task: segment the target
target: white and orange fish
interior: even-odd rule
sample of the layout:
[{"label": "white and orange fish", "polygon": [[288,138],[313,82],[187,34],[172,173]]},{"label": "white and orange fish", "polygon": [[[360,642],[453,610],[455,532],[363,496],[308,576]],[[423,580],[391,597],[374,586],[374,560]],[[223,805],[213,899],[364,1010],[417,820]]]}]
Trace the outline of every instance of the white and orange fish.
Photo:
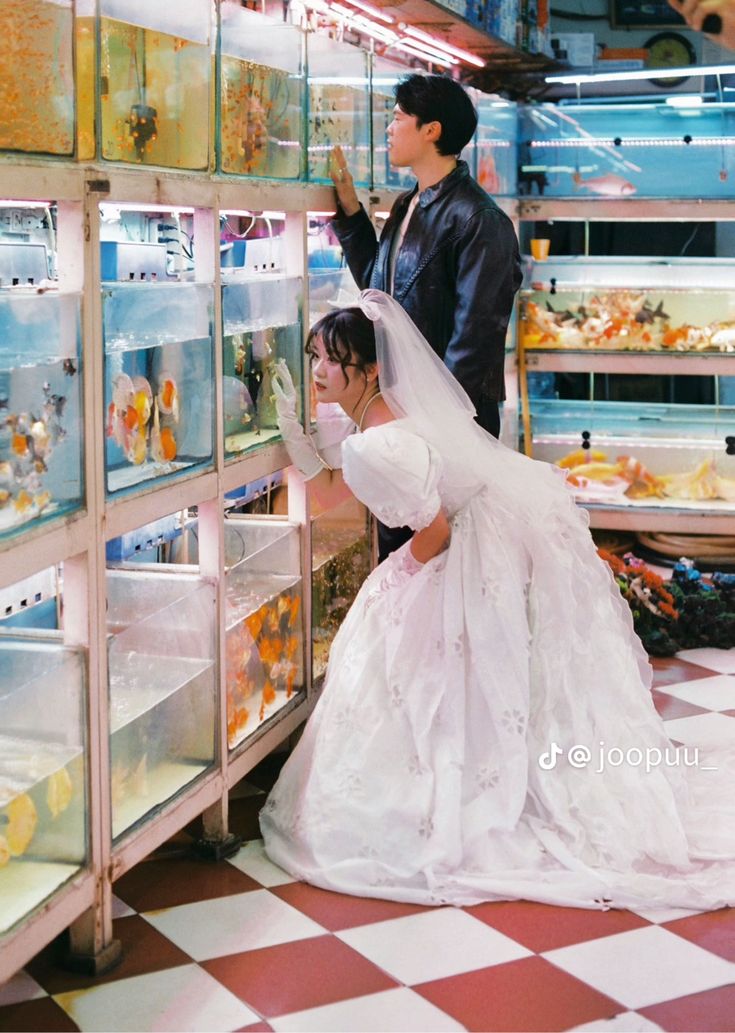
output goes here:
[{"label": "white and orange fish", "polygon": [[159,379],[159,389],[156,398],[161,413],[172,417],[175,422],[178,422],[179,416],[179,398],[177,385],[175,380],[168,372],[161,372]]},{"label": "white and orange fish", "polygon": [[602,176],[583,179],[578,172],[573,175],[574,182],[577,187],[586,189],[595,194],[608,197],[616,197],[631,196],[637,192],[636,186],[621,176],[611,173]]}]

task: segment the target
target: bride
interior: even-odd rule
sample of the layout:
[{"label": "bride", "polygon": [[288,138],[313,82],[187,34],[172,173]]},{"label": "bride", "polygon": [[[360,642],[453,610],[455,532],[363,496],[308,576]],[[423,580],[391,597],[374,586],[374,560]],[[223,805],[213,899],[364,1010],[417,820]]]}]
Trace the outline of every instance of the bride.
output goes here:
[{"label": "bride", "polygon": [[359,306],[329,313],[312,328],[308,346],[318,400],[339,403],[357,428],[342,444],[342,469],[329,469],[296,418],[296,395],[285,365],[275,386],[279,423],[290,454],[320,500],[331,505],[353,494],[388,526],[411,525],[414,537],[370,574],[333,642],[323,694],[260,816],[267,855],[292,875],[326,889],[416,903],[467,905],[489,900],[522,898],[585,908],[677,906],[701,910],[735,903],[735,748],[716,757],[672,746],[651,701],[649,664],[609,568],[597,556],[584,512],[576,507],[559,470],[509,450],[477,426],[470,401],[398,304],[381,291],[363,291]]}]

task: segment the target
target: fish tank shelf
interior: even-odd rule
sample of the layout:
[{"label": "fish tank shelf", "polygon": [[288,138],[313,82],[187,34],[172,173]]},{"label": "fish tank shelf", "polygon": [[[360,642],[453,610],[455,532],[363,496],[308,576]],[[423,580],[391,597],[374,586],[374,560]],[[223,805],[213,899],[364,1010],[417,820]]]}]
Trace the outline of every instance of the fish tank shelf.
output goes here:
[{"label": "fish tank shelf", "polygon": [[183,473],[210,468],[213,462],[214,387],[213,380],[213,289],[209,285],[193,283],[126,283],[104,286],[102,292],[105,359],[105,395],[106,485],[108,497],[135,491],[150,484],[170,481]]},{"label": "fish tank shelf", "polygon": [[568,472],[567,483],[578,502],[630,507],[735,514],[735,407],[700,405],[676,405],[531,399],[532,457],[557,465]]},{"label": "fish tank shelf", "polygon": [[614,198],[727,199],[735,197],[735,103],[708,103],[695,108],[678,107],[659,101],[642,103],[533,104],[522,107],[519,137],[519,194],[571,198]]},{"label": "fish tank shelf", "polygon": [[339,145],[342,149],[355,183],[364,186],[369,186],[371,171],[370,125],[369,55],[366,51],[347,43],[340,42],[311,31],[307,36],[308,87],[307,91],[308,135],[307,177],[310,181],[332,184],[327,164],[332,146]]},{"label": "fish tank shelf", "polygon": [[85,725],[85,659],[82,651],[64,646],[59,632],[1,632],[0,637],[0,830],[0,935],[5,933],[34,910],[83,868],[87,859],[87,831]]},{"label": "fish tank shelf", "polygon": [[521,340],[526,351],[550,351],[558,349],[599,353],[621,352],[706,353],[735,354],[735,261],[724,259],[680,260],[663,261],[650,258],[627,258],[623,261],[573,256],[533,265],[528,275],[532,287],[521,292]]},{"label": "fish tank shelf", "polygon": [[225,519],[226,670],[228,746],[233,751],[285,708],[304,698],[304,662],[303,599],[299,529],[279,518],[231,515]]},{"label": "fish tank shelf", "polygon": [[218,84],[220,111],[218,149],[220,170],[229,174],[289,180],[304,179],[304,114],[305,92],[304,57],[304,33],[296,27],[245,9],[235,0],[223,0],[219,6],[219,79]]},{"label": "fish tank shelf", "polygon": [[0,290],[0,542],[36,525],[78,511],[84,504],[82,456],[80,295],[10,288]]},{"label": "fish tank shelf", "polygon": [[281,439],[277,423],[272,378],[276,362],[285,359],[297,391],[299,416],[302,412],[303,398],[302,282],[301,278],[263,274],[248,279],[229,282],[222,286],[224,443],[226,460],[234,460]]},{"label": "fish tank shelf", "polygon": [[363,505],[352,499],[313,518],[311,525],[312,553],[312,646],[313,654],[312,669],[314,681],[325,674],[332,641],[370,570],[371,556],[368,513]]},{"label": "fish tank shelf", "polygon": [[198,0],[181,0],[174,6],[151,3],[147,0],[99,0],[99,59],[98,100],[100,116],[100,152],[105,160],[192,170],[208,170],[210,163],[210,88],[213,64],[211,50],[211,6]]},{"label": "fish tank shelf", "polygon": [[75,149],[74,29],[72,0],[2,0],[3,70],[0,83],[0,150],[59,157],[73,157]]},{"label": "fish tank shelf", "polygon": [[173,798],[213,766],[215,755],[216,685],[215,644],[215,600],[213,584],[183,572],[170,573],[147,570],[107,570],[107,602],[112,829],[114,840]]}]

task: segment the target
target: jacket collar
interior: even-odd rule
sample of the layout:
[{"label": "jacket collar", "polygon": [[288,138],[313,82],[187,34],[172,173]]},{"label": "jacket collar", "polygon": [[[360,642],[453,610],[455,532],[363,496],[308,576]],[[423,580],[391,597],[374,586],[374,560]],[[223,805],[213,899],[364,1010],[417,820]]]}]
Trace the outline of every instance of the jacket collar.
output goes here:
[{"label": "jacket collar", "polygon": [[459,159],[455,169],[437,183],[429,187],[420,193],[418,203],[422,208],[426,208],[445,194],[451,190],[461,181],[465,179],[469,176],[469,170],[467,164],[464,160]]}]

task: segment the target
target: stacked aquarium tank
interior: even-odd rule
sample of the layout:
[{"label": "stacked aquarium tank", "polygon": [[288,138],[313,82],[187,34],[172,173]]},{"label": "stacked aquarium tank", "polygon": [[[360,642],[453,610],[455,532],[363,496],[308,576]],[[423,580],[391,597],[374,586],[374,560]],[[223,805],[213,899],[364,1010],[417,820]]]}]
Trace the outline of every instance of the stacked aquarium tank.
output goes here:
[{"label": "stacked aquarium tank", "polygon": [[515,196],[517,189],[517,160],[516,149],[518,130],[518,107],[516,103],[474,90],[471,95],[478,111],[478,125],[475,137],[475,177],[480,185],[492,196]]},{"label": "stacked aquarium tank", "polygon": [[387,129],[393,119],[393,111],[396,103],[394,89],[398,82],[412,70],[403,65],[373,54],[371,68],[371,105],[373,149],[372,183],[376,187],[389,187],[407,189],[413,186],[415,180],[409,168],[393,168],[390,163],[387,144]]},{"label": "stacked aquarium tank", "polygon": [[568,471],[568,482],[579,501],[629,507],[649,506],[735,514],[735,408],[731,406],[646,404],[626,402],[531,400],[532,451],[534,458],[557,464]]},{"label": "stacked aquarium tank", "polygon": [[222,288],[223,334],[223,388],[225,452],[226,458],[233,459],[280,438],[277,424],[272,379],[276,361],[285,359],[301,401],[297,407],[300,415],[303,402],[303,352],[301,312],[302,294],[302,278],[265,274],[259,274],[248,279],[228,282]]},{"label": "stacked aquarium tank", "polygon": [[174,5],[151,3],[147,0],[99,0],[99,107],[101,122],[100,156],[108,160],[195,170],[208,170],[210,159],[210,88],[212,72],[211,5],[201,0],[180,0]]},{"label": "stacked aquarium tank", "polygon": [[213,290],[207,284],[133,282],[105,285],[102,290],[105,363],[105,388],[106,484],[108,496],[139,489],[143,485],[167,481],[189,471],[207,468],[213,463]]},{"label": "stacked aquarium tank", "polygon": [[307,176],[310,181],[331,183],[328,164],[330,151],[336,144],[341,147],[355,183],[365,186],[369,185],[371,169],[370,138],[370,102],[368,56],[366,51],[346,43],[340,42],[311,31],[307,36],[308,85],[307,98],[308,120],[308,165]]},{"label": "stacked aquarium tank", "polygon": [[74,37],[76,77],[76,158],[81,161],[93,161],[97,155],[96,143],[95,112],[97,84],[96,75],[97,33],[96,0],[75,0]]},{"label": "stacked aquarium tank", "polygon": [[647,351],[675,353],[733,354],[733,372],[735,376],[735,259],[661,259],[634,257],[622,259],[570,256],[533,264],[527,277],[530,287],[521,293],[521,335],[524,348],[538,351],[565,350],[601,353],[617,351]]},{"label": "stacked aquarium tank", "polygon": [[27,153],[72,157],[74,153],[75,121],[73,0],[3,0],[1,7],[3,37],[2,74],[0,78],[0,149]]},{"label": "stacked aquarium tank", "polygon": [[115,840],[156,808],[160,808],[214,764],[217,686],[215,656],[215,595],[213,585],[194,575],[143,570],[107,570],[107,609],[112,827]]},{"label": "stacked aquarium tank", "polygon": [[312,556],[312,644],[313,654],[312,669],[314,681],[323,676],[326,670],[331,644],[371,567],[371,551],[369,531],[369,516],[364,506],[356,500],[352,499],[313,518],[311,526]]},{"label": "stacked aquarium tank", "polygon": [[732,198],[735,194],[735,103],[708,103],[692,109],[657,101],[634,103],[607,103],[543,104],[523,106],[521,117],[519,187],[520,194],[572,198],[602,197],[683,198]]},{"label": "stacked aquarium tank", "polygon": [[278,517],[230,515],[225,521],[226,662],[227,728],[229,748],[234,749],[292,701],[304,698],[304,639],[299,528]]},{"label": "stacked aquarium tank", "polygon": [[73,512],[84,504],[82,459],[80,296],[74,293],[64,294],[53,291],[39,295],[32,287],[0,289],[0,540],[32,525]]},{"label": "stacked aquarium tank", "polygon": [[58,632],[14,632],[0,631],[0,935],[6,933],[85,866],[87,859],[87,766],[85,748],[85,660],[82,650],[65,647]]},{"label": "stacked aquarium tank", "polygon": [[218,152],[221,171],[233,174],[289,180],[301,179],[304,174],[304,33],[294,26],[247,10],[233,0],[223,0],[219,7],[219,96],[220,108]]}]

